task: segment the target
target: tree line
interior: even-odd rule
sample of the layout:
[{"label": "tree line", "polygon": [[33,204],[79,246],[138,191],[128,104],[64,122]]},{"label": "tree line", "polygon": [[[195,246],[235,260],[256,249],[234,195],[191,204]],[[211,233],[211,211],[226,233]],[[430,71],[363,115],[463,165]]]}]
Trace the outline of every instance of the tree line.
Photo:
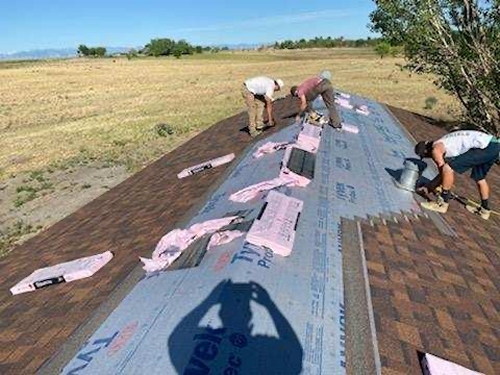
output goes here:
[{"label": "tree line", "polygon": [[[177,41],[169,38],[158,38],[150,40],[141,50],[130,49],[125,55],[129,58],[139,56],[152,56],[156,57],[163,56],[174,56],[179,58],[183,55],[189,55],[207,52],[218,53],[216,52],[229,50],[228,46],[222,47],[216,47],[193,45],[183,39]],[[379,38],[353,39],[335,38],[329,37],[316,37],[312,39],[289,40],[267,45],[262,45],[259,49],[273,48],[276,49],[295,49],[318,48],[327,48],[350,47],[354,48],[371,47],[375,47],[383,41]],[[102,47],[88,47],[83,44],[78,47],[78,55],[86,57],[102,57],[106,55],[106,48]],[[380,54],[384,56],[387,54],[394,54],[393,51],[385,52],[384,45]]]},{"label": "tree line", "polygon": [[87,47],[86,45],[82,44],[78,47],[77,51],[79,56],[92,57],[103,57],[105,56],[107,51],[105,47]]},{"label": "tree line", "polygon": [[329,36],[327,37],[317,37],[308,40],[304,39],[296,40],[287,40],[280,42],[276,42],[271,46],[275,49],[295,49],[318,48],[331,48],[348,47],[353,48],[374,47],[383,40],[381,39],[368,37],[365,39],[346,39],[343,37],[333,38]]}]

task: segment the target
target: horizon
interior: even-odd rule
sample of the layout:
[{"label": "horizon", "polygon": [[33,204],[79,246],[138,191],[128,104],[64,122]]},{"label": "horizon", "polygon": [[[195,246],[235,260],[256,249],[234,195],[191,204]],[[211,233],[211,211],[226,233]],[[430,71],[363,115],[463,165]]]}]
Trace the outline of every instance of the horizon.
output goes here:
[{"label": "horizon", "polygon": [[284,1],[277,1],[270,4],[262,0],[257,0],[250,4],[233,4],[229,7],[226,2],[217,1],[208,3],[198,0],[170,4],[157,0],[146,0],[141,4],[134,4],[133,0],[110,0],[106,1],[90,0],[83,4],[74,4],[63,1],[29,0],[22,3],[5,3],[0,6],[0,28],[0,54],[13,54],[22,52],[53,49],[57,50],[75,48],[79,45],[132,48],[144,45],[156,38],[184,39],[193,45],[210,46],[233,45],[266,45],[285,40],[311,39],[319,36],[337,38],[358,39],[377,36],[367,28],[369,21],[368,15],[376,7],[371,0],[353,0],[347,5],[340,1],[319,0],[305,4],[288,4]]}]

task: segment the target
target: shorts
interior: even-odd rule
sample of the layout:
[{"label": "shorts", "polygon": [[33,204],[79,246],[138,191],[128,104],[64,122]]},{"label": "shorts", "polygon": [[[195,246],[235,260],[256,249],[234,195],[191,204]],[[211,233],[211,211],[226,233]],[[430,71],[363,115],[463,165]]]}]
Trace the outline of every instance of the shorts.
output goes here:
[{"label": "shorts", "polygon": [[476,182],[484,179],[495,162],[499,159],[500,149],[500,143],[492,141],[487,147],[483,149],[475,148],[471,149],[465,153],[455,157],[445,158],[445,160],[454,171],[461,174],[472,168],[470,177]]}]

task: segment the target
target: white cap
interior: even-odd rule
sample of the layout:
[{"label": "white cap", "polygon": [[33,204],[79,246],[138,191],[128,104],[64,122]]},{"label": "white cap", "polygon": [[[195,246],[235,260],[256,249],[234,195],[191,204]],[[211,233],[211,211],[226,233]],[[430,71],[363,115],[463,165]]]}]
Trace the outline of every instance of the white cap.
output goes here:
[{"label": "white cap", "polygon": [[283,80],[279,79],[276,79],[275,81],[278,85],[280,89],[282,89],[284,85],[284,84]]},{"label": "white cap", "polygon": [[327,70],[324,70],[319,73],[319,77],[325,79],[329,79],[327,80],[331,79],[332,74],[331,73],[331,72]]}]

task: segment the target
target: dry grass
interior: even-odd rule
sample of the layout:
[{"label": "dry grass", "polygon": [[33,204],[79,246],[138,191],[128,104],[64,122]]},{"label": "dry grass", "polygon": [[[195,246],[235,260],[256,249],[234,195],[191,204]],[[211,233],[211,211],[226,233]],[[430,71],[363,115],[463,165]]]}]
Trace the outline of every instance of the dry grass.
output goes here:
[{"label": "dry grass", "polygon": [[[218,53],[177,59],[80,59],[44,62],[29,62],[0,64],[0,165],[1,180],[13,173],[44,168],[56,162],[62,163],[79,158],[105,160],[114,163],[124,163],[134,169],[146,164],[212,124],[243,109],[238,87],[245,78],[261,74],[283,78],[288,88],[323,69],[332,71],[334,85],[338,88],[437,118],[449,119],[449,107],[456,108],[456,103],[433,86],[429,77],[410,76],[395,66],[403,60],[395,58],[380,59],[368,50],[343,50]],[[160,138],[153,128],[158,123],[167,123],[173,127],[174,135]],[[439,100],[432,111],[424,110],[425,99],[432,96]]]}]

